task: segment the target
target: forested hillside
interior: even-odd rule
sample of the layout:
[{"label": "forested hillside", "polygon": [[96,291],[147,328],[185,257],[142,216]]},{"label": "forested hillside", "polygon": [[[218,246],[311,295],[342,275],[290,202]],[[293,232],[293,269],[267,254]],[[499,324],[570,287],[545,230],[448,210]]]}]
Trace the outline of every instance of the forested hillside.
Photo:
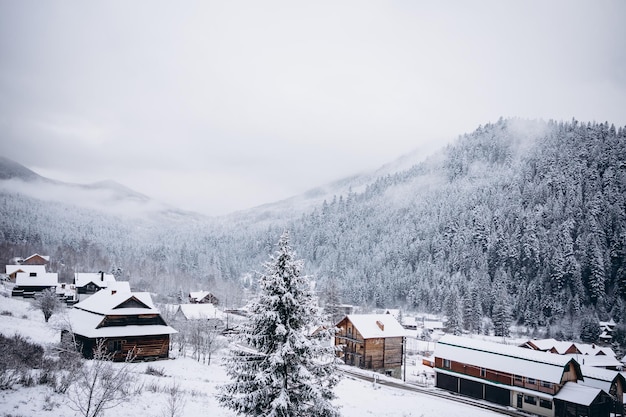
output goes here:
[{"label": "forested hillside", "polygon": [[345,301],[382,307],[403,305],[429,311],[445,311],[445,306],[458,305],[466,328],[476,329],[481,315],[496,317],[504,311],[527,325],[546,325],[550,320],[577,314],[589,306],[603,317],[623,318],[626,287],[626,131],[606,124],[537,122],[514,120],[501,120],[462,137],[442,155],[406,171],[380,179],[362,194],[344,196],[326,204],[294,225],[300,250],[317,268],[319,276],[334,280],[340,285]]},{"label": "forested hillside", "polygon": [[250,285],[249,276],[273,250],[273,246],[285,227],[291,230],[296,253],[306,261],[306,273],[316,276],[319,290],[336,285],[343,301],[373,307],[401,307],[456,314],[465,328],[477,330],[482,315],[498,321],[502,315],[531,326],[543,325],[581,313],[597,313],[599,317],[626,320],[624,301],[626,294],[626,129],[598,123],[562,123],[506,119],[479,128],[413,168],[376,179],[365,189],[332,198],[294,220],[251,215],[214,219],[180,213],[161,214],[137,220],[25,196],[14,190],[0,189],[0,255],[5,259],[37,252],[51,255],[57,269],[69,276],[73,270],[116,270],[137,287],[172,295],[191,289],[216,287],[233,302],[242,302],[238,287]]}]

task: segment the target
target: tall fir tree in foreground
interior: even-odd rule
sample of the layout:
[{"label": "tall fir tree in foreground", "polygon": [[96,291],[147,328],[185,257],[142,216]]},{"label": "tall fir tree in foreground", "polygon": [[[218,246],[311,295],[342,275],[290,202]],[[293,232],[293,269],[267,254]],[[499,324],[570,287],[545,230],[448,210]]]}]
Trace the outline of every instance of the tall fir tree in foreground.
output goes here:
[{"label": "tall fir tree in foreground", "polygon": [[227,372],[233,381],[223,386],[218,397],[220,403],[242,415],[276,417],[294,417],[298,416],[335,417],[340,415],[331,401],[335,396],[333,390],[338,381],[333,347],[328,341],[332,331],[319,332],[316,337],[310,336],[310,329],[322,322],[322,317],[311,292],[308,277],[301,275],[303,261],[295,259],[295,254],[289,244],[289,232],[284,232],[278,243],[278,249],[268,262],[264,264],[265,272],[261,274],[259,283],[260,294],[250,307],[251,316],[242,333],[242,342],[246,345],[235,350],[227,363]]}]

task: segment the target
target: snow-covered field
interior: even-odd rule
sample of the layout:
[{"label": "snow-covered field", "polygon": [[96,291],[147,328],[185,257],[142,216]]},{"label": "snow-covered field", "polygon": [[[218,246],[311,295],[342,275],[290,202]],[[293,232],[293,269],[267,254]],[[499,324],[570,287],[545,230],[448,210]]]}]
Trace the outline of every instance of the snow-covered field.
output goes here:
[{"label": "snow-covered field", "polygon": [[[124,404],[105,412],[104,416],[130,416],[157,417],[165,415],[167,395],[162,392],[174,383],[178,383],[185,396],[184,416],[234,417],[236,414],[219,406],[214,395],[219,385],[229,380],[221,364],[221,358],[228,352],[220,352],[209,367],[189,358],[179,358],[154,362],[132,364],[132,370],[144,384],[141,393]],[[338,398],[335,402],[344,417],[361,417],[365,416],[398,417],[414,416],[434,417],[458,415],[469,415],[477,417],[495,416],[499,414],[422,394],[385,387],[345,376],[336,388]],[[74,416],[78,414],[69,407],[67,396],[56,394],[47,385],[28,388],[17,387],[12,390],[0,391],[0,417]],[[62,316],[53,316],[49,323],[45,324],[42,312],[30,310],[28,301],[0,296],[0,311],[12,311],[12,316],[0,315],[0,332],[8,336],[18,333],[40,344],[49,345],[57,343],[60,337],[54,325]],[[163,371],[165,376],[146,375],[145,371],[149,366]],[[420,374],[419,363],[412,371],[409,367],[408,375]]]}]

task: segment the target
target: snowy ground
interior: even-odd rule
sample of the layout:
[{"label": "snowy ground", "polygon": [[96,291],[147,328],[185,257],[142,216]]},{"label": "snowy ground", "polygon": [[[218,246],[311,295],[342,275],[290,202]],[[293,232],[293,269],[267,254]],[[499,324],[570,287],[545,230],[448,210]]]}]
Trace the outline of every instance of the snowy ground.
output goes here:
[{"label": "snowy ground", "polygon": [[[234,413],[219,406],[214,396],[217,387],[229,379],[221,365],[221,355],[208,366],[187,358],[179,358],[154,362],[132,364],[132,371],[138,375],[143,383],[143,391],[128,403],[105,412],[105,416],[132,416],[153,417],[163,416],[166,409],[166,396],[162,391],[176,382],[185,393],[184,416],[235,417]],[[470,415],[476,417],[495,416],[499,414],[418,393],[413,393],[378,385],[346,376],[335,389],[339,399],[335,401],[344,417],[378,416],[383,417],[402,417],[413,416],[434,417],[458,415]],[[18,388],[11,390],[0,391],[0,417],[74,416],[79,415],[70,409],[67,397],[56,394],[49,387],[39,386],[32,388]],[[0,315],[0,332],[9,336],[18,333],[40,344],[55,344],[59,339],[59,332],[54,329],[54,315],[49,324],[44,323],[42,312],[29,310],[29,303],[20,299],[13,299],[0,296],[0,311],[11,311],[13,316]],[[420,378],[430,368],[422,367],[416,356],[407,370],[407,380]],[[155,376],[144,374],[148,366],[162,370],[166,376]]]}]

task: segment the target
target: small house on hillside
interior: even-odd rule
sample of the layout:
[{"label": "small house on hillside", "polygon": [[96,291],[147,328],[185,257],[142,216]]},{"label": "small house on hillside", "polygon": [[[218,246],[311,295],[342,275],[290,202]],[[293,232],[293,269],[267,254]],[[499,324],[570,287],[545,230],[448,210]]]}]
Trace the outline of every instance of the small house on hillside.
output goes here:
[{"label": "small house on hillside", "polygon": [[[88,358],[92,356],[98,340],[104,340],[109,353],[113,354],[114,360],[125,360],[130,350],[136,355],[136,359],[157,358],[165,358],[169,356],[170,335],[178,332],[165,322],[160,313],[155,307],[149,293],[141,292],[136,293],[104,289],[75,305],[68,313],[72,331],[76,341],[79,345],[83,355]],[[68,337],[66,331],[63,337]]]},{"label": "small house on hillside", "polygon": [[189,292],[189,302],[193,304],[208,304],[219,305],[219,301],[217,297],[216,297],[211,293],[207,291],[199,291],[195,292]]},{"label": "small house on hillside", "polygon": [[44,265],[48,264],[50,260],[50,256],[45,256],[37,254],[34,254],[20,261],[21,266],[22,265]]},{"label": "small house on hillside", "polygon": [[208,321],[209,325],[221,330],[225,329],[225,325],[226,315],[212,304],[180,304],[178,307],[174,316],[175,320],[179,321],[204,320]]},{"label": "small house on hillside", "polygon": [[[586,379],[592,380],[591,374],[585,376],[578,362],[572,357],[533,350],[476,339],[449,335],[445,335],[437,343],[434,354],[437,387],[456,393],[506,406],[514,407],[525,412],[548,417],[582,416],[597,417],[608,417],[610,413],[621,409],[621,403],[617,396],[613,397],[604,388],[583,384]],[[621,385],[621,379],[615,385]]]},{"label": "small house on hillside", "polygon": [[76,287],[79,294],[92,294],[104,288],[110,287],[111,283],[116,282],[115,276],[111,274],[107,274],[101,271],[97,273],[74,273],[74,284]]},{"label": "small house on hillside", "polygon": [[339,329],[335,336],[335,345],[341,348],[338,353],[346,364],[385,373],[400,378],[404,352],[404,339],[407,332],[391,314],[357,314],[347,316],[336,325]]},{"label": "small house on hillside", "polygon": [[15,286],[12,292],[12,296],[34,297],[35,293],[41,292],[49,288],[56,288],[58,284],[58,273],[42,273],[44,274],[29,272],[30,273],[22,272],[18,272],[16,276]]},{"label": "small house on hillside", "polygon": [[6,273],[8,276],[10,281],[16,283],[17,273],[27,273],[31,276],[37,277],[38,275],[43,276],[46,272],[46,265],[24,265],[18,264],[16,265],[6,265],[5,268]]}]

